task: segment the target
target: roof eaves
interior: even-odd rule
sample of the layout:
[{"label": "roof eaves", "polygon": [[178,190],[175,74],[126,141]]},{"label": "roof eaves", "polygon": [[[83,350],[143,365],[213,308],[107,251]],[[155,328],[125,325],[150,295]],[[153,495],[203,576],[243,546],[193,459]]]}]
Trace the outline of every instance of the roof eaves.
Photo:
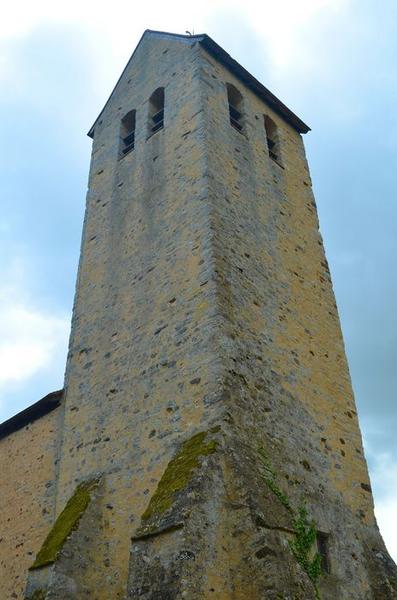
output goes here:
[{"label": "roof eaves", "polygon": [[220,46],[211,38],[205,33],[199,43],[215,58],[226,67],[240,80],[258,96],[268,104],[281,116],[295,128],[300,133],[307,133],[311,128],[306,124],[285,105],[271,92],[234,59]]},{"label": "roof eaves", "polygon": [[61,403],[63,395],[63,389],[48,394],[37,402],[0,424],[0,440],[15,432],[45,415],[57,408]]}]

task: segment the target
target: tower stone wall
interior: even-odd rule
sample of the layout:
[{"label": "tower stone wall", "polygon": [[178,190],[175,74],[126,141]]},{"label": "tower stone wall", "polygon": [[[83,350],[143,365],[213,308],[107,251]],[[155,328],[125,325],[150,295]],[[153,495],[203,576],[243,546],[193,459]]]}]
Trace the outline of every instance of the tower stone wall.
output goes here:
[{"label": "tower stone wall", "polygon": [[[103,508],[106,525],[93,541],[97,563],[84,569],[81,576],[85,586],[92,578],[92,586],[102,590],[101,598],[124,597],[127,582],[131,536],[140,523],[140,517],[179,441],[218,420],[217,415],[205,409],[201,398],[216,391],[217,368],[211,310],[213,291],[204,283],[210,278],[212,261],[206,190],[206,172],[202,102],[198,45],[164,40],[155,43],[149,38],[142,42],[118,85],[95,130],[82,252],[66,380],[65,419],[59,478],[59,511],[73,491],[76,481],[103,473]],[[165,88],[165,128],[148,139],[147,127],[148,98],[159,85]],[[121,117],[131,109],[137,110],[135,150],[119,161],[119,130]],[[103,566],[106,561],[108,578],[103,581]]]},{"label": "tower stone wall", "polygon": [[[396,571],[379,534],[374,517],[372,496],[334,296],[321,236],[301,134],[307,127],[206,36],[176,36],[155,32],[146,32],[92,129],[93,145],[82,246],[63,399],[59,414],[52,528],[32,564],[25,599],[195,599],[374,600],[397,597]],[[165,88],[164,127],[152,134],[148,128],[149,98],[158,87]],[[131,109],[136,111],[135,148],[124,156],[120,154],[121,120]],[[227,85],[241,93],[239,129],[230,123]],[[277,131],[277,156],[270,154],[264,123],[267,116]]]}]

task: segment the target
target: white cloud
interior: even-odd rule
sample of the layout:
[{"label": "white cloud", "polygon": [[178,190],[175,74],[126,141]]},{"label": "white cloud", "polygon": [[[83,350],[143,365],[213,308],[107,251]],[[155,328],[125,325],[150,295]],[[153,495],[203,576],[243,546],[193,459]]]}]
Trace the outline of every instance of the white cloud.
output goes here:
[{"label": "white cloud", "polygon": [[12,264],[2,276],[3,284],[0,288],[0,399],[6,399],[7,391],[11,389],[16,385],[21,385],[35,375],[53,368],[58,371],[65,358],[69,328],[69,318],[63,315],[53,315],[35,307],[28,293],[28,276],[24,277],[26,270],[21,259],[15,259]]},{"label": "white cloud", "polygon": [[[380,530],[386,545],[392,558],[397,562],[397,521],[396,517],[397,513],[397,460],[388,452],[377,452],[375,449],[375,444],[369,444],[367,436],[365,442],[366,454],[370,467],[370,474],[375,503],[375,513]],[[372,435],[375,428],[371,427]]]},{"label": "white cloud", "polygon": [[[388,550],[394,561],[397,563],[397,522],[396,518],[397,512],[397,493],[395,490],[394,493],[390,493],[388,497],[382,500],[377,500],[375,506],[375,512],[378,524]],[[397,475],[397,466],[394,462],[395,478]]]},{"label": "white cloud", "polygon": [[59,344],[64,344],[68,331],[68,323],[63,319],[37,311],[21,303],[14,305],[0,302],[0,340],[0,391],[8,382],[20,381],[31,376],[41,369],[49,365]]},{"label": "white cloud", "polygon": [[[351,0],[280,0],[276,3],[272,0],[246,0],[243,5],[240,0],[203,0],[199,3],[188,5],[180,0],[170,0],[166,3],[162,2],[155,2],[139,8],[128,0],[117,0],[117,10],[109,11],[108,3],[101,0],[76,0],[62,1],[55,3],[49,0],[38,0],[33,3],[28,0],[16,3],[9,3],[3,12],[0,24],[0,38],[6,39],[17,38],[24,35],[34,28],[51,24],[76,24],[86,28],[86,36],[91,36],[95,29],[100,34],[103,44],[109,47],[114,57],[122,55],[124,59],[144,29],[149,28],[185,33],[186,29],[200,33],[205,32],[209,23],[214,21],[214,15],[240,14],[253,30],[259,33],[277,66],[285,66],[293,57],[296,62],[297,54],[302,52],[305,41],[302,37],[302,27],[306,32],[315,20],[337,16],[343,9],[351,4]],[[222,24],[221,17],[218,24]]]},{"label": "white cloud", "polygon": [[[277,68],[289,66],[291,61],[297,62],[304,57],[306,61],[310,59],[309,47],[311,43],[303,34],[313,28],[314,22],[325,18],[329,20],[339,15],[342,10],[350,4],[349,0],[303,0],[299,2],[295,0],[267,1],[259,3],[255,0],[244,1],[244,16],[252,27],[266,43],[271,55],[273,66]],[[241,0],[234,0],[231,4],[241,11]]]}]

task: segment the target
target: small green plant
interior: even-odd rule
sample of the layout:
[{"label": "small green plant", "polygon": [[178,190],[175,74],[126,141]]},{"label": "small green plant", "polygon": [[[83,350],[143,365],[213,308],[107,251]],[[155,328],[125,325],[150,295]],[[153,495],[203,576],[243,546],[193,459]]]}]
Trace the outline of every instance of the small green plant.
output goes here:
[{"label": "small green plant", "polygon": [[264,471],[263,478],[266,483],[271,490],[277,497],[283,505],[288,511],[292,512],[292,508],[290,504],[289,500],[287,496],[278,486],[276,480],[277,479],[276,474],[272,468],[269,460],[263,448],[259,448],[258,451],[263,468]]},{"label": "small green plant", "polygon": [[292,507],[288,497],[277,485],[277,477],[263,448],[261,446],[258,450],[260,459],[264,472],[262,476],[267,485],[280,501],[283,505],[294,517],[293,523],[295,538],[289,545],[293,554],[314,585],[316,598],[320,600],[320,594],[317,586],[319,578],[322,574],[321,555],[317,552],[313,555],[313,546],[316,542],[317,532],[316,524],[313,520],[309,520],[306,506],[302,505],[299,509],[297,515]]},{"label": "small green plant", "polygon": [[319,578],[322,574],[321,557],[317,551],[313,557],[312,550],[313,546],[316,540],[316,527],[315,522],[309,520],[306,507],[304,505],[299,508],[298,515],[294,521],[295,540],[289,543],[295,557],[316,587]]}]

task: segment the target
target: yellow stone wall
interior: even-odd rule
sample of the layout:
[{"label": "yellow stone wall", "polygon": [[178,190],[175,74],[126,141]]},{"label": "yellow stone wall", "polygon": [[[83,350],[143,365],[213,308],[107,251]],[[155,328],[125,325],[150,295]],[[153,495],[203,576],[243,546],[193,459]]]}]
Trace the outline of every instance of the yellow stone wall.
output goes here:
[{"label": "yellow stone wall", "polygon": [[35,556],[52,525],[54,517],[56,482],[56,459],[59,429],[59,407],[29,425],[7,436],[0,440],[0,464],[1,484],[0,507],[0,596],[2,600],[23,599],[28,570],[32,564]]},{"label": "yellow stone wall", "polygon": [[[365,554],[367,543],[357,542],[359,535],[346,532],[364,531],[363,537],[377,536],[372,497],[357,415],[331,279],[324,251],[302,138],[296,131],[231,73],[203,51],[204,106],[209,169],[209,196],[211,204],[211,225],[214,232],[213,247],[218,284],[218,305],[223,318],[218,354],[225,360],[225,389],[230,389],[230,399],[226,402],[232,435],[251,449],[264,446],[278,477],[281,488],[295,507],[305,503],[319,530],[327,533],[334,579],[324,580],[322,592],[325,598],[363,598],[371,595]],[[243,95],[243,132],[229,126],[226,83],[232,83]],[[281,156],[280,164],[269,157],[264,126],[264,115],[270,116],[277,126]],[[213,570],[217,577],[225,571],[225,563],[213,562]],[[240,575],[243,565],[234,571]],[[344,583],[336,587],[336,579]]]},{"label": "yellow stone wall", "polygon": [[[140,526],[140,517],[181,437],[190,435],[216,418],[201,400],[218,389],[216,374],[217,366],[211,327],[213,286],[209,280],[211,273],[211,249],[207,218],[205,172],[206,168],[201,103],[199,47],[179,42],[144,40],[123,75],[95,130],[82,251],[66,380],[64,439],[60,464],[58,513],[73,492],[76,479],[84,479],[99,471],[105,473],[103,502],[104,526],[96,539],[93,554],[96,567],[81,575],[86,584],[98,589],[99,599],[122,598],[126,589],[132,533]],[[158,86],[165,86],[165,129],[147,139],[148,98]],[[130,110],[136,108],[136,149],[118,161],[120,119]],[[106,581],[102,577],[106,565]]]},{"label": "yellow stone wall", "polygon": [[[208,136],[207,140],[212,179],[210,187],[214,195],[214,229],[218,232],[219,248],[218,255],[228,281],[232,283],[229,290],[224,286],[220,294],[227,304],[233,325],[229,328],[243,345],[245,339],[260,339],[263,357],[283,381],[283,385],[295,402],[300,402],[319,428],[310,448],[299,448],[303,453],[301,460],[325,456],[327,463],[327,480],[343,497],[343,501],[355,514],[362,510],[364,522],[374,524],[372,497],[360,484],[369,485],[368,475],[337,309],[327,261],[325,255],[302,137],[287,123],[229,72],[205,53],[204,78],[213,85],[213,90],[207,92]],[[226,82],[234,84],[244,96],[244,134],[224,125],[227,121]],[[263,120],[264,114],[270,116],[277,126],[283,168],[268,156]]]}]

